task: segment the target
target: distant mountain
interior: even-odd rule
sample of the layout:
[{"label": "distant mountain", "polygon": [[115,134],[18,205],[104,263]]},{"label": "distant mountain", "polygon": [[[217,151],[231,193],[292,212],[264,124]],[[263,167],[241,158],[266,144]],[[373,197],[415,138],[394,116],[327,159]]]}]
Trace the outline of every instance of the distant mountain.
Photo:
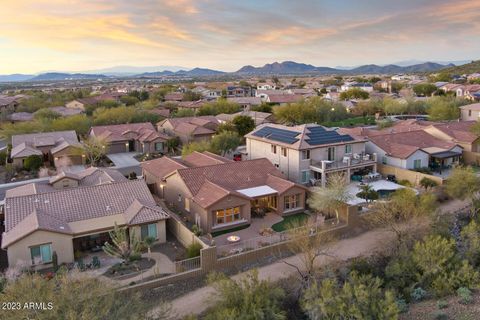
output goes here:
[{"label": "distant mountain", "polygon": [[144,73],[153,73],[159,70],[169,71],[174,72],[187,69],[189,68],[178,66],[171,66],[164,65],[160,66],[146,66],[142,67],[132,66],[116,66],[112,67],[93,70],[85,71],[81,71],[81,73],[86,74],[101,74],[111,76],[129,76],[136,75]]},{"label": "distant mountain", "polygon": [[450,67],[439,70],[438,71],[443,73],[447,73],[453,75],[459,75],[476,73],[480,73],[480,60],[476,60],[466,64],[458,66],[450,66]]},{"label": "distant mountain", "polygon": [[44,73],[36,76],[30,79],[27,80],[30,81],[56,81],[71,80],[90,79],[94,79],[107,78],[107,76],[100,74],[93,74],[71,73]]},{"label": "distant mountain", "polygon": [[34,77],[34,75],[18,74],[12,74],[8,75],[0,75],[0,82],[17,82],[26,81]]},{"label": "distant mountain", "polygon": [[213,76],[225,74],[225,72],[210,69],[202,68],[193,68],[195,69],[187,70],[181,70],[174,72],[166,70],[162,71],[152,72],[148,72],[136,75],[138,77],[151,77],[174,76],[187,76],[192,77],[209,76]]},{"label": "distant mountain", "polygon": [[298,63],[290,61],[286,61],[281,63],[276,62],[271,64],[267,64],[262,67],[255,67],[248,65],[243,67],[235,72],[238,74],[387,74],[413,72],[427,72],[441,69],[445,67],[445,65],[430,62],[402,67],[403,66],[391,65],[381,66],[373,64],[369,65],[365,65],[350,69],[341,68],[318,67],[308,64]]}]

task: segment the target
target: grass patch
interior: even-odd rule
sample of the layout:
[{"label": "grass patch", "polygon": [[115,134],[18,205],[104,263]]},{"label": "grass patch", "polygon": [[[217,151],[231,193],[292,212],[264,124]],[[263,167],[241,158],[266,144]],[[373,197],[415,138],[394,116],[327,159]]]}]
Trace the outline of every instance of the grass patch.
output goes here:
[{"label": "grass patch", "polygon": [[371,116],[365,117],[359,116],[361,117],[355,117],[342,120],[322,123],[322,125],[326,126],[327,127],[344,127],[360,125],[374,125],[376,124],[375,117]]},{"label": "grass patch", "polygon": [[224,234],[241,230],[248,228],[251,225],[249,224],[240,226],[230,229],[223,230],[211,233],[212,237],[216,237]]},{"label": "grass patch", "polygon": [[302,212],[300,213],[299,213],[287,216],[284,217],[284,220],[273,225],[272,224],[272,229],[277,232],[281,232],[287,230],[292,223],[296,225],[304,222],[310,217],[306,213]]}]

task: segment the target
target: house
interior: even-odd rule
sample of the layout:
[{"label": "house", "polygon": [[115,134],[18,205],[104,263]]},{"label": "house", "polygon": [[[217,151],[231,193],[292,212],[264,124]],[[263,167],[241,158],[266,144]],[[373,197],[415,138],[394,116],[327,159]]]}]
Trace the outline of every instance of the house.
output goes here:
[{"label": "house", "polygon": [[[217,163],[189,166],[175,160],[174,161],[162,159],[151,160],[149,166],[155,166],[154,162],[170,162],[168,169],[164,169],[153,181],[162,184],[162,195],[168,205],[174,207],[190,220],[200,226],[204,232],[211,232],[229,229],[250,223],[252,210],[266,209],[283,216],[299,212],[305,209],[306,188],[285,179],[284,175],[266,159],[261,159],[233,162],[216,159]],[[158,168],[166,168],[168,165],[158,164]]]},{"label": "house", "polygon": [[185,95],[181,92],[171,92],[166,94],[164,99],[166,100],[164,101],[175,101],[179,102],[183,100],[184,96]]},{"label": "house", "polygon": [[406,169],[411,169],[415,170],[424,168],[437,169],[448,168],[453,164],[458,163],[462,152],[462,147],[456,143],[440,139],[423,130],[417,130],[415,131],[409,131],[369,136],[366,151],[378,154],[377,155],[378,162],[384,164]]},{"label": "house", "polygon": [[261,98],[257,97],[229,97],[231,98],[227,98],[227,101],[239,104],[245,112],[246,111],[250,111],[251,107],[254,106],[258,106],[262,104],[262,102]]},{"label": "house", "polygon": [[331,92],[327,92],[326,96],[325,94],[325,99],[335,102],[339,100],[340,94],[339,92],[333,91],[329,91]]},{"label": "house", "polygon": [[276,87],[275,83],[271,82],[259,82],[257,85],[257,90],[275,90],[276,88]]},{"label": "house", "polygon": [[268,97],[271,95],[284,95],[291,94],[286,91],[280,90],[257,90],[255,93],[255,97],[257,97],[261,99],[263,101],[267,101]]},{"label": "house", "polygon": [[19,104],[20,100],[24,98],[25,97],[24,95],[8,96],[4,95],[0,95],[0,119],[5,119],[8,114],[15,112]]},{"label": "house", "polygon": [[256,127],[257,126],[261,124],[274,122],[273,121],[273,114],[264,112],[250,111],[243,111],[238,113],[230,114],[220,114],[216,116],[215,116],[221,124],[222,123],[229,122],[233,120],[236,116],[247,116],[253,119],[255,123]]},{"label": "house", "polygon": [[255,90],[250,87],[234,86],[227,86],[226,90],[227,96],[228,97],[250,97],[254,96],[254,92]]},{"label": "house", "polygon": [[33,113],[23,112],[14,112],[7,116],[7,119],[11,122],[13,123],[18,122],[32,121],[34,118],[34,117]]},{"label": "house", "polygon": [[248,159],[266,158],[291,181],[302,184],[314,184],[319,183],[325,187],[329,174],[336,172],[343,173],[349,181],[353,175],[371,172],[376,172],[376,155],[365,153],[366,139],[353,137],[315,124],[309,124],[291,127],[272,124],[266,124],[258,127],[246,136],[246,143]]},{"label": "house", "polygon": [[23,168],[26,157],[33,155],[37,155],[43,158],[44,162],[48,165],[53,165],[58,168],[69,165],[80,165],[85,164],[85,155],[80,152],[81,148],[77,135],[75,131],[58,131],[56,132],[50,132],[29,134],[17,135],[12,136],[12,144],[11,157],[13,161],[13,165],[17,168]]},{"label": "house", "polygon": [[466,105],[460,107],[460,119],[463,121],[476,121],[480,120],[480,103],[476,103],[472,104]]},{"label": "house", "polygon": [[59,114],[63,117],[73,116],[76,115],[84,113],[84,110],[83,110],[79,108],[68,108],[63,106],[60,106],[56,107],[51,107],[49,108],[50,110]]},{"label": "house", "polygon": [[100,95],[76,99],[69,102],[65,104],[65,108],[72,109],[79,109],[83,111],[85,111],[86,107],[89,106],[93,106],[99,104],[100,102],[107,101],[111,101],[120,102],[120,99],[123,94],[116,92],[118,93],[105,93]]},{"label": "house", "polygon": [[192,167],[211,165],[231,162],[233,161],[207,151],[201,153],[196,151],[182,158],[175,157],[175,158],[166,156],[157,159],[146,161],[141,163],[142,171],[142,175],[152,193],[161,198],[165,197],[163,192],[165,185],[164,177],[178,169]]},{"label": "house", "polygon": [[373,85],[369,83],[353,82],[347,82],[342,85],[340,90],[343,92],[350,90],[355,88],[360,89],[367,92],[372,92],[373,90]]},{"label": "house", "polygon": [[472,132],[471,131],[471,127],[478,121],[451,121],[453,122],[442,123],[431,125],[424,128],[423,130],[439,139],[452,142],[459,145],[463,148],[463,151],[479,153],[480,151],[480,137]]},{"label": "house", "polygon": [[35,269],[52,268],[53,252],[57,255],[59,264],[74,262],[74,252],[89,252],[101,250],[101,246],[110,239],[108,232],[113,229],[115,225],[128,227],[130,236],[141,238],[148,236],[154,237],[158,242],[166,242],[165,221],[169,216],[163,209],[157,206],[144,180],[128,180],[117,171],[109,169],[90,168],[78,173],[64,172],[51,178],[48,184],[33,183],[8,190],[5,197],[5,231],[2,237],[2,248],[7,250],[9,266],[27,262]]},{"label": "house", "polygon": [[178,103],[177,105],[178,109],[187,109],[192,110],[195,112],[196,112],[207,102],[204,100],[198,100],[196,101],[183,101]]},{"label": "house", "polygon": [[137,123],[99,126],[95,126],[90,129],[89,135],[98,138],[105,140],[108,144],[108,154],[127,152],[152,153],[164,153],[166,147],[165,143],[169,138],[168,136],[157,132],[152,124],[148,122],[144,123]]},{"label": "house", "polygon": [[293,103],[301,101],[304,98],[303,95],[291,94],[281,94],[279,95],[268,95],[268,96],[265,101],[269,103],[276,104],[284,105],[289,103]]},{"label": "house", "polygon": [[198,117],[191,117],[173,118],[165,119],[157,123],[157,128],[159,132],[172,136],[178,136],[183,144],[194,141],[210,140],[215,133],[220,123],[214,116],[200,116]]}]

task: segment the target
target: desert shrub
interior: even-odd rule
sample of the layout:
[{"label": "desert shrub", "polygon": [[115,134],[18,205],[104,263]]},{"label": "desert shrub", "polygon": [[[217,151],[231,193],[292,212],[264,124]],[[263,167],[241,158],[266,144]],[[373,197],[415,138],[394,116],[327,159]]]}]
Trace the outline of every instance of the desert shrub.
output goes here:
[{"label": "desert shrub", "polygon": [[202,249],[202,245],[201,244],[197,242],[193,242],[193,243],[189,245],[186,249],[186,252],[187,258],[192,258],[200,256],[200,250]]},{"label": "desert shrub", "polygon": [[408,311],[409,307],[408,303],[403,299],[397,299],[396,302],[398,308],[400,313],[406,313]]},{"label": "desert shrub", "polygon": [[130,263],[131,262],[137,261],[141,259],[141,254],[139,253],[134,253],[130,255],[128,259]]},{"label": "desert shrub", "polygon": [[417,302],[421,301],[427,296],[427,292],[422,288],[420,287],[418,287],[414,289],[411,294],[412,299]]},{"label": "desert shrub", "polygon": [[201,236],[203,232],[203,231],[199,226],[195,224],[195,225],[192,226],[192,229],[191,229],[195,236]]},{"label": "desert shrub", "polygon": [[6,164],[7,156],[7,155],[6,151],[0,151],[0,165],[3,166]]},{"label": "desert shrub", "polygon": [[468,288],[464,287],[460,287],[457,291],[457,295],[459,299],[459,303],[464,304],[470,304],[473,300],[471,291]]},{"label": "desert shrub", "polygon": [[408,180],[404,179],[403,180],[399,180],[398,183],[398,184],[408,187],[412,187],[412,183]]},{"label": "desert shrub", "polygon": [[440,309],[444,309],[448,307],[449,305],[447,301],[442,299],[440,300],[438,300],[437,303],[437,308]]},{"label": "desert shrub", "polygon": [[433,319],[438,320],[446,320],[448,319],[448,315],[443,311],[438,310],[433,313]]}]

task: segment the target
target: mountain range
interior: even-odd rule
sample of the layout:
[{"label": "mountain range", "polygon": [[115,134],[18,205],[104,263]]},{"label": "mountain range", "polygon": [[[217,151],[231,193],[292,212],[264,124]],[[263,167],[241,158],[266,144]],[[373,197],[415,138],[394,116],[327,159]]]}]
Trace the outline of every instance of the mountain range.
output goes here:
[{"label": "mountain range", "polygon": [[89,71],[78,73],[52,72],[43,73],[36,75],[15,74],[9,75],[0,75],[0,82],[37,81],[54,81],[88,79],[98,79],[110,77],[134,77],[147,78],[168,76],[189,77],[207,77],[227,75],[302,75],[327,75],[336,74],[345,75],[368,74],[392,74],[401,73],[432,72],[455,66],[454,64],[442,64],[434,62],[427,62],[405,66],[395,65],[397,64],[382,65],[370,64],[348,69],[325,67],[319,67],[309,64],[299,63],[292,61],[270,63],[260,67],[255,67],[251,65],[247,65],[234,72],[225,72],[211,69],[201,68],[195,68],[187,71],[185,68],[173,67],[166,69],[162,66],[157,69],[164,68],[162,71],[131,72],[137,70],[149,70],[156,67],[130,67],[128,66],[103,69],[104,73],[100,72]]}]

